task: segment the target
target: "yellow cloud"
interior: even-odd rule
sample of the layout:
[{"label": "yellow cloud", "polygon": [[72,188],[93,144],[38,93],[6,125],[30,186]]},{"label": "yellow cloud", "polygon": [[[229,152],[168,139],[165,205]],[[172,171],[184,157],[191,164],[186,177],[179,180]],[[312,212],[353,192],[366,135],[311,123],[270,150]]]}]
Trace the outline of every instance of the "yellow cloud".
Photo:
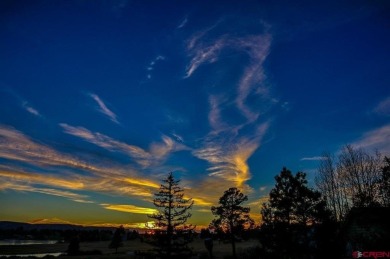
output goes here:
[{"label": "yellow cloud", "polygon": [[211,206],[214,204],[212,203],[207,201],[201,198],[192,198],[194,202],[194,205],[199,206]]},{"label": "yellow cloud", "polygon": [[42,184],[75,190],[84,188],[84,184],[83,183],[76,180],[69,180],[63,179],[49,175],[38,174],[21,172],[17,172],[13,171],[14,172],[6,171],[0,171],[0,177],[4,177],[9,178],[13,180],[33,183]]},{"label": "yellow cloud", "polygon": [[132,184],[144,186],[156,188],[159,188],[160,186],[160,185],[148,180],[144,180],[131,178],[125,178],[124,181],[129,183]]},{"label": "yellow cloud", "polygon": [[133,205],[123,205],[105,204],[101,204],[105,209],[114,210],[124,212],[140,214],[151,214],[159,212],[155,209],[151,208],[140,207]]}]

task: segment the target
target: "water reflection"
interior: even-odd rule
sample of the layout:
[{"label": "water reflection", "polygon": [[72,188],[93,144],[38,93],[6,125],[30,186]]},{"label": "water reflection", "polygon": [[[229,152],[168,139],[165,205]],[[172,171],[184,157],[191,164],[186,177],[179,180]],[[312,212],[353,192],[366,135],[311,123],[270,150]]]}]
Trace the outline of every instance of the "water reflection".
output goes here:
[{"label": "water reflection", "polygon": [[18,240],[9,239],[5,240],[0,240],[0,246],[3,245],[31,245],[48,244],[54,244],[58,242],[57,240]]},{"label": "water reflection", "polygon": [[24,257],[28,257],[33,256],[38,258],[42,258],[46,256],[50,256],[48,255],[54,256],[56,257],[61,255],[63,253],[43,253],[41,254],[24,254],[8,255],[0,255],[0,257],[9,257],[13,256]]}]

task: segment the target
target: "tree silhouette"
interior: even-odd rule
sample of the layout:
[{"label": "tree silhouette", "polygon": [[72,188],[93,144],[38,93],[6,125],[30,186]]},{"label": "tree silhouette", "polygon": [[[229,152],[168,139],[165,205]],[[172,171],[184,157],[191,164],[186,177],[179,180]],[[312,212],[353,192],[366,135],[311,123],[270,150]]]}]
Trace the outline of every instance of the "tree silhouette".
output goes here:
[{"label": "tree silhouette", "polygon": [[67,254],[70,255],[78,255],[80,252],[80,245],[79,247],[80,240],[78,235],[75,235],[70,241],[69,246],[68,244]]},{"label": "tree silhouette", "polygon": [[109,243],[109,248],[111,248],[115,249],[115,253],[117,253],[117,249],[122,246],[123,246],[122,239],[123,235],[125,234],[125,230],[123,226],[120,226],[120,227],[115,230],[117,231],[115,231],[110,244]]},{"label": "tree silhouette", "polygon": [[239,189],[235,188],[230,188],[225,191],[222,197],[220,197],[219,202],[220,206],[212,206],[211,210],[213,215],[217,218],[211,222],[211,225],[217,228],[229,233],[232,246],[232,250],[234,258],[236,258],[236,251],[235,244],[236,234],[239,234],[246,226],[249,227],[253,226],[253,220],[249,217],[250,208],[241,206],[243,202],[247,201],[248,197],[242,193]]},{"label": "tree silhouette", "polygon": [[307,225],[321,222],[327,212],[326,208],[326,204],[321,197],[321,193],[307,187],[306,173],[299,172],[294,176],[289,169],[283,168],[280,174],[275,177],[276,183],[274,188],[270,191],[269,198],[269,202],[264,204],[261,211],[264,223],[267,224],[273,223],[296,224]]},{"label": "tree silhouette", "polygon": [[320,161],[318,172],[315,180],[318,188],[324,196],[327,202],[328,207],[331,211],[335,219],[339,221],[344,221],[346,216],[352,207],[373,207],[382,206],[386,207],[388,203],[390,195],[389,188],[385,186],[390,186],[390,175],[387,171],[390,167],[386,167],[386,158],[382,161],[382,156],[377,152],[374,154],[366,152],[364,149],[357,149],[350,145],[345,145],[338,156],[327,154],[324,155],[324,159]]},{"label": "tree silhouette", "polygon": [[186,221],[193,215],[189,211],[192,207],[194,203],[192,199],[184,199],[184,190],[179,185],[180,180],[175,180],[172,171],[163,181],[158,192],[154,194],[155,197],[153,201],[159,212],[147,216],[156,221],[156,226],[164,230],[165,234],[158,244],[161,248],[161,252],[169,258],[170,258],[172,251],[172,241],[174,233],[178,233],[182,234],[182,231],[191,231],[191,227],[185,226]]},{"label": "tree silhouette", "polygon": [[349,198],[345,187],[345,183],[340,172],[341,167],[338,164],[338,162],[335,156],[329,153],[324,153],[322,156],[322,160],[320,160],[319,165],[318,172],[315,178],[315,182],[317,187],[324,197],[326,201],[329,210],[331,211],[333,219],[337,221],[343,221],[348,213],[351,206]]},{"label": "tree silhouette", "polygon": [[[301,172],[293,175],[290,170],[283,168],[279,175],[275,177],[276,182],[275,186],[270,192],[268,202],[263,204],[261,211],[263,224],[262,229],[264,240],[264,244],[279,253],[286,253],[289,255],[302,253],[302,251],[308,251],[310,242],[315,242],[309,236],[311,232],[309,230],[311,226],[322,222],[330,217],[330,213],[326,208],[326,204],[323,200],[320,192],[310,189],[307,185],[306,174]],[[285,256],[286,254],[279,254],[279,256]]]},{"label": "tree silhouette", "polygon": [[390,207],[390,159],[389,157],[385,157],[384,160],[384,164],[382,168],[382,176],[380,182],[380,190],[382,201],[382,205],[385,207]]}]

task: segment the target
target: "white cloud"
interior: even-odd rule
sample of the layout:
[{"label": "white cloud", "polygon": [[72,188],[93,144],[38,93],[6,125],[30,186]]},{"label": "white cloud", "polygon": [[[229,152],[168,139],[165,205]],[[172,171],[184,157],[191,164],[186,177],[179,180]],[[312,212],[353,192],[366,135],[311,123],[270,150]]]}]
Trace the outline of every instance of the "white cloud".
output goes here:
[{"label": "white cloud", "polygon": [[[19,167],[15,165],[6,166],[0,164],[0,190],[13,189],[17,191],[27,191],[36,192],[65,197],[80,202],[87,202],[86,197],[82,196],[73,195],[74,191],[86,190],[121,195],[143,198],[151,197],[154,190],[159,187],[158,181],[156,182],[149,176],[147,177],[128,166],[118,165],[110,163],[99,162],[99,166],[91,164],[34,141],[19,131],[9,127],[0,126],[0,158],[6,161],[23,162]],[[40,172],[29,172],[32,164],[34,167],[39,166]],[[62,173],[52,174],[53,170],[58,171]],[[81,132],[88,136],[87,132]]]},{"label": "white cloud", "polygon": [[352,144],[352,145],[358,147],[356,148],[361,148],[371,150],[377,150],[388,155],[390,154],[390,124],[388,124],[381,127],[367,132],[363,134],[363,135],[360,139],[353,143]]},{"label": "white cloud", "polygon": [[156,56],[151,62],[150,62],[148,67],[146,68],[149,73],[147,74],[147,78],[149,79],[153,78],[152,77],[151,71],[153,71],[155,66],[158,61],[162,61],[165,60],[165,57],[161,55]]},{"label": "white cloud", "polygon": [[172,133],[172,136],[180,143],[184,143],[184,138],[181,136],[175,133]]},{"label": "white cloud", "polygon": [[[185,78],[190,78],[203,64],[217,63],[223,50],[227,49],[246,58],[247,62],[242,64],[242,70],[235,86],[227,91],[225,86],[220,92],[216,86],[209,95],[209,107],[208,120],[211,130],[203,140],[199,147],[193,150],[193,155],[209,163],[208,172],[209,177],[200,186],[213,186],[213,191],[220,191],[225,188],[233,185],[245,189],[248,193],[253,190],[245,183],[251,178],[251,174],[248,160],[259,147],[270,125],[270,121],[263,115],[274,102],[269,89],[265,82],[266,78],[263,67],[264,62],[269,53],[271,44],[271,36],[267,33],[256,35],[246,35],[235,36],[227,34],[211,35],[213,31],[218,25],[218,23],[209,28],[193,35],[187,43],[187,50],[191,59],[187,65]],[[241,114],[243,118],[232,118],[232,114]],[[200,190],[199,186],[194,189]]]},{"label": "white cloud", "polygon": [[390,97],[387,98],[383,100],[374,108],[374,112],[381,115],[390,116]]},{"label": "white cloud", "polygon": [[186,16],[183,21],[179,24],[177,28],[180,29],[184,27],[187,23],[188,22],[188,18]]},{"label": "white cloud", "polygon": [[155,142],[150,145],[150,151],[145,150],[137,146],[128,144],[114,139],[98,132],[92,132],[86,128],[80,127],[75,127],[64,123],[58,124],[63,128],[65,133],[78,137],[86,141],[111,151],[115,151],[124,153],[130,156],[136,162],[140,165],[144,167],[148,167],[152,165],[156,165],[161,163],[168,157],[170,153],[177,151],[188,149],[187,147],[182,144],[178,143],[168,136],[162,135],[162,142]]},{"label": "white cloud", "polygon": [[226,44],[224,39],[219,39],[210,45],[205,47],[203,46],[198,47],[191,49],[191,44],[192,46],[191,40],[189,47],[192,58],[189,65],[187,66],[185,78],[189,77],[195,72],[198,67],[204,63],[212,63],[217,61],[219,52],[225,45]]},{"label": "white cloud", "polygon": [[152,157],[149,153],[142,148],[115,140],[110,137],[105,135],[98,132],[93,132],[83,127],[75,127],[64,123],[58,124],[63,128],[65,133],[78,137],[86,141],[106,149],[112,151],[119,151],[127,154],[134,159],[138,163],[144,166],[148,166]]},{"label": "white cloud", "polygon": [[208,116],[209,123],[210,125],[216,133],[227,128],[229,126],[225,123],[224,123],[222,119],[221,108],[224,102],[220,96],[210,95],[209,100],[210,110]]},{"label": "white cloud", "polygon": [[98,111],[105,115],[112,121],[115,123],[119,124],[119,122],[117,118],[117,115],[110,110],[98,95],[91,93],[90,92],[89,96],[96,101],[99,107]]},{"label": "white cloud", "polygon": [[247,161],[259,147],[262,139],[266,132],[269,126],[268,122],[259,125],[252,138],[245,137],[229,136],[226,135],[222,136],[209,136],[209,138],[204,144],[204,146],[198,149],[194,150],[193,155],[210,163],[210,167],[208,168],[209,176],[214,176],[228,181],[234,183],[237,187],[242,187],[246,181],[250,179],[251,177],[250,169]]},{"label": "white cloud", "polygon": [[34,108],[27,102],[23,102],[22,105],[23,108],[28,112],[36,116],[40,117],[42,116],[39,112],[39,111]]},{"label": "white cloud", "polygon": [[267,186],[263,186],[259,188],[259,191],[262,192],[266,191],[268,187]]},{"label": "white cloud", "polygon": [[327,158],[325,157],[319,156],[315,156],[313,157],[306,157],[299,159],[302,161],[317,161],[324,160]]},{"label": "white cloud", "polygon": [[94,171],[96,168],[80,161],[72,156],[59,153],[55,150],[47,146],[34,141],[27,136],[13,128],[0,125],[0,157],[6,159],[20,161],[28,163],[41,165],[68,166],[81,169],[85,169]]},{"label": "white cloud", "polygon": [[94,203],[89,200],[89,196],[85,195],[78,194],[74,192],[60,189],[56,188],[48,188],[32,186],[29,182],[15,181],[14,179],[4,178],[0,175],[0,190],[10,189],[21,192],[33,192],[38,193],[65,198],[76,202],[85,203]]},{"label": "white cloud", "polygon": [[248,97],[252,94],[258,94],[264,97],[269,98],[268,88],[264,85],[265,75],[263,69],[263,64],[267,56],[268,56],[271,43],[271,39],[270,35],[266,34],[265,35],[255,36],[251,36],[237,40],[234,44],[237,48],[247,52],[251,60],[249,66],[245,70],[242,76],[239,84],[237,97],[236,100],[237,106],[249,121],[255,121],[261,113],[252,109],[245,103]]}]

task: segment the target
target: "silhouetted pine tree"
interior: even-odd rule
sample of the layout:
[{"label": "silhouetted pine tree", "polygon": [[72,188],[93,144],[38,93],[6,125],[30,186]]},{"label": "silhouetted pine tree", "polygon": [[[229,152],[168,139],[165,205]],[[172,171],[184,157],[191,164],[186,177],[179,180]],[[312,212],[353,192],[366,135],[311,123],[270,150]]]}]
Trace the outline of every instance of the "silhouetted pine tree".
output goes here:
[{"label": "silhouetted pine tree", "polygon": [[243,207],[241,204],[248,200],[248,197],[242,193],[239,189],[232,187],[225,191],[222,197],[220,197],[219,202],[220,206],[212,206],[211,208],[212,214],[217,218],[212,221],[210,225],[216,228],[224,231],[229,233],[231,241],[232,247],[233,257],[237,259],[236,253],[236,249],[235,245],[236,239],[238,234],[247,227],[248,228],[253,227],[254,221],[249,217],[250,207]]},{"label": "silhouetted pine tree", "polygon": [[[161,180],[163,181],[158,192],[154,194],[155,197],[153,201],[159,212],[147,216],[156,221],[156,227],[160,227],[164,232],[155,236],[159,236],[158,240],[156,243],[160,248],[161,253],[169,259],[174,248],[176,252],[177,250],[181,249],[177,246],[183,246],[189,242],[184,236],[183,232],[192,232],[193,227],[185,225],[186,221],[193,215],[189,211],[193,205],[193,199],[184,199],[184,190],[179,185],[180,180],[175,180],[173,174],[170,172],[166,179]],[[173,244],[173,239],[174,235],[182,237],[180,241]]]},{"label": "silhouetted pine tree", "polygon": [[120,227],[115,230],[117,231],[115,231],[112,239],[110,245],[109,243],[109,248],[114,248],[116,250],[115,253],[117,253],[117,250],[119,247],[123,246],[122,238],[125,233],[125,230],[123,226],[120,226]]},{"label": "silhouetted pine tree", "polygon": [[283,168],[279,175],[275,176],[276,183],[274,188],[270,192],[268,202],[263,204],[261,210],[263,225],[262,223],[263,244],[274,250],[281,258],[286,255],[298,258],[302,258],[304,253],[308,252],[311,244],[314,248],[314,242],[316,242],[313,237],[316,226],[330,220],[330,212],[327,210],[326,203],[323,199],[320,192],[313,189],[309,188],[305,173],[299,172],[294,175],[287,168]]}]

